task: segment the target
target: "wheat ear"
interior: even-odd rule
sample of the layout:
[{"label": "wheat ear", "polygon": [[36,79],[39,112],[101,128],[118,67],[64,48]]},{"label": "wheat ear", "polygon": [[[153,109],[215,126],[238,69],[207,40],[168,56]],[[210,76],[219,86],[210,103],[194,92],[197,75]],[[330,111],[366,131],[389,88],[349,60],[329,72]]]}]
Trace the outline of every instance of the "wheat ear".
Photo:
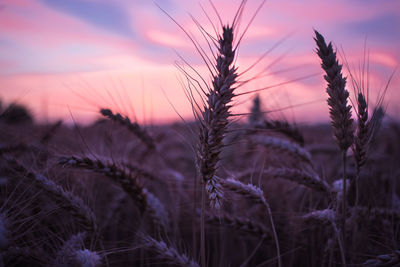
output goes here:
[{"label": "wheat ear", "polygon": [[300,146],[304,146],[304,137],[300,130],[294,125],[288,124],[290,123],[286,121],[272,120],[265,120],[260,128],[273,130],[282,134],[299,144]]},{"label": "wheat ear", "polygon": [[[324,77],[328,84],[328,86],[326,90],[328,94],[328,103],[330,110],[331,123],[333,127],[336,140],[342,152],[343,172],[343,179],[346,180],[346,153],[349,147],[352,145],[354,136],[352,125],[353,121],[351,117],[351,106],[347,104],[349,93],[345,88],[346,84],[346,78],[342,76],[342,65],[339,64],[336,58],[336,54],[333,50],[331,42],[327,46],[323,36],[315,30],[316,37],[314,39],[318,47],[317,52],[322,61],[321,65],[326,74]],[[342,232],[344,245],[345,247],[345,235],[346,231],[345,228],[347,197],[347,192],[346,183],[343,183],[342,217]]]},{"label": "wheat ear", "polygon": [[359,205],[358,204],[359,196],[359,187],[358,183],[360,174],[360,169],[365,163],[368,158],[369,149],[376,135],[380,128],[384,114],[384,109],[380,106],[376,107],[373,111],[372,117],[368,121],[368,104],[363,93],[359,91],[357,101],[357,119],[358,117],[356,134],[354,139],[354,143],[352,147],[353,153],[355,160],[357,170],[356,177],[354,181],[356,190],[356,195],[355,206]]},{"label": "wheat ear", "polygon": [[220,153],[222,149],[224,137],[227,131],[228,119],[230,115],[229,109],[234,93],[233,85],[235,84],[237,75],[236,68],[232,66],[235,55],[232,44],[233,40],[233,27],[227,26],[223,28],[222,34],[218,39],[218,55],[216,65],[217,72],[212,81],[212,87],[207,94],[207,102],[202,113],[202,120],[200,120],[200,129],[199,142],[197,156],[200,172],[207,192],[210,199],[210,205],[214,208],[220,208],[222,194],[215,175],[220,159]]},{"label": "wheat ear", "polygon": [[142,185],[138,178],[132,175],[128,170],[116,165],[116,164],[103,161],[99,159],[93,159],[86,157],[70,156],[72,157],[61,157],[59,160],[59,164],[63,166],[70,166],[72,167],[86,169],[103,174],[119,183],[124,191],[129,195],[138,206],[142,214],[146,209],[146,194]]},{"label": "wheat ear", "polygon": [[331,42],[327,45],[323,36],[315,30],[316,37],[314,39],[317,45],[317,53],[322,61],[321,67],[322,67],[326,74],[324,77],[328,84],[328,86],[326,90],[329,96],[327,101],[330,108],[331,123],[334,130],[334,135],[339,146],[342,151],[347,151],[353,142],[353,132],[352,125],[353,121],[351,118],[351,106],[347,105],[349,93],[345,88],[346,84],[346,78],[342,76],[342,65],[339,64],[336,58],[336,54],[333,50]]},{"label": "wheat ear", "polygon": [[367,146],[369,139],[369,132],[367,123],[368,121],[368,106],[367,102],[363,93],[359,92],[357,98],[357,128],[352,148],[355,159],[357,169],[357,173],[359,173],[361,167],[365,164],[367,152]]},{"label": "wheat ear", "polygon": [[75,251],[74,264],[77,264],[74,266],[87,267],[96,267],[101,266],[101,257],[97,252],[88,250],[89,249],[83,249]]},{"label": "wheat ear", "polygon": [[275,242],[276,250],[277,250],[278,266],[280,267],[282,266],[280,253],[280,249],[279,242],[275,226],[270,207],[264,196],[262,189],[254,185],[250,184],[244,184],[240,181],[233,179],[229,178],[225,180],[222,180],[222,185],[227,189],[233,191],[246,197],[256,202],[262,203],[267,211],[267,215],[269,219],[273,233]]},{"label": "wheat ear", "polygon": [[400,262],[400,251],[398,250],[397,249],[394,253],[390,254],[383,254],[378,256],[374,259],[371,259],[366,261],[361,265],[365,266],[374,267],[395,266],[399,266]]},{"label": "wheat ear", "polygon": [[84,226],[86,230],[97,234],[97,228],[96,217],[92,210],[83,202],[83,200],[71,192],[65,191],[62,187],[46,177],[28,170],[25,167],[14,160],[8,160],[8,164],[19,174],[30,179],[35,182],[38,186],[44,190],[62,207],[68,211]]},{"label": "wheat ear", "polygon": [[337,237],[342,259],[342,266],[346,267],[346,262],[345,253],[344,249],[343,242],[341,239],[341,235],[335,221],[336,221],[335,211],[331,209],[326,209],[322,210],[316,210],[307,214],[303,215],[304,216],[302,218],[306,221],[316,221],[320,223],[330,223]]},{"label": "wheat ear", "polygon": [[269,136],[257,136],[253,138],[256,142],[261,144],[269,148],[282,151],[294,157],[302,160],[312,165],[313,163],[310,153],[305,149],[299,145],[297,144],[281,138]]},{"label": "wheat ear", "polygon": [[234,86],[237,76],[236,69],[233,65],[235,54],[233,47],[234,30],[232,26],[224,26],[222,30],[222,35],[218,35],[218,44],[217,42],[218,51],[215,68],[217,73],[213,76],[212,87],[206,95],[206,103],[202,112],[200,121],[199,137],[199,141],[197,149],[197,164],[203,183],[201,192],[201,218],[200,233],[201,259],[202,267],[206,267],[205,246],[205,228],[204,224],[205,204],[206,192],[210,201],[210,206],[217,209],[221,206],[222,198],[222,190],[216,175],[216,171],[220,160],[220,155],[223,145],[223,140],[227,131],[230,104],[234,95]]},{"label": "wheat ear", "polygon": [[199,267],[199,264],[185,254],[180,253],[177,249],[171,246],[169,246],[163,241],[158,241],[147,235],[147,236],[142,237],[144,247],[154,252],[161,258],[163,258],[171,262],[172,264],[185,267]]},{"label": "wheat ear", "polygon": [[139,124],[135,122],[131,122],[129,118],[126,116],[123,117],[121,114],[117,113],[114,114],[110,109],[101,109],[100,112],[102,115],[114,121],[119,123],[124,126],[136,136],[151,150],[155,149],[155,146],[154,141],[146,130],[142,128]]},{"label": "wheat ear", "polygon": [[271,239],[271,234],[267,227],[263,224],[240,216],[233,216],[226,213],[222,213],[217,215],[209,213],[207,213],[206,222],[211,224],[218,225],[222,224],[243,231],[254,234],[258,236],[261,236],[266,239]]},{"label": "wheat ear", "polygon": [[[157,225],[161,226],[165,229],[169,229],[169,219],[168,214],[165,208],[159,200],[145,188],[142,185],[138,177],[132,174],[129,169],[119,166],[114,163],[103,161],[99,159],[93,159],[86,157],[80,157],[72,156],[70,157],[63,157],[59,159],[59,164],[65,166],[69,166],[81,168],[104,174],[119,183],[124,191],[129,195],[138,206],[142,214],[147,210],[153,222]],[[140,175],[141,171],[137,174]]]},{"label": "wheat ear", "polygon": [[303,185],[317,191],[323,192],[328,194],[329,198],[332,191],[330,186],[316,174],[312,174],[298,169],[286,168],[285,167],[277,168],[271,167],[265,170],[261,173],[264,175],[271,178],[280,178],[292,181]]},{"label": "wheat ear", "polygon": [[[284,135],[304,147],[304,138],[302,134],[296,126],[290,124],[286,121],[281,121],[268,119],[264,119],[263,113],[261,110],[261,101],[258,93],[253,99],[253,104],[251,108],[249,117],[248,118],[249,124],[256,129],[261,129],[272,130],[280,133]],[[250,130],[253,131],[255,130]]]},{"label": "wheat ear", "polygon": [[62,264],[66,264],[73,257],[75,253],[74,253],[77,249],[81,248],[84,243],[84,239],[86,238],[86,233],[84,232],[80,232],[80,233],[72,235],[68,240],[66,240],[56,254],[52,265],[55,266],[61,266]]}]

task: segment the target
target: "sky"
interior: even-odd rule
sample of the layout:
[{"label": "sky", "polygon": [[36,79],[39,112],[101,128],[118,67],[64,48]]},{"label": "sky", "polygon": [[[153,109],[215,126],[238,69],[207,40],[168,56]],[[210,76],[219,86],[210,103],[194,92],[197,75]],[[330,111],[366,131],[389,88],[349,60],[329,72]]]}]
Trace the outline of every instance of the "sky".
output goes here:
[{"label": "sky", "polygon": [[[39,121],[52,121],[58,119],[87,123],[99,117],[99,108],[110,108],[142,123],[161,123],[179,121],[181,116],[188,120],[193,119],[192,109],[186,93],[189,88],[197,95],[193,86],[188,87],[187,74],[201,83],[210,85],[212,77],[191,39],[195,41],[212,62],[212,54],[199,26],[214,38],[221,27],[220,19],[223,24],[231,23],[240,4],[241,0],[213,0],[212,4],[207,0],[154,0],[0,0],[0,98],[3,103],[17,102],[26,105]],[[257,11],[263,1],[248,0],[236,32],[235,45],[240,39],[235,64],[240,74],[239,81],[247,81],[234,91],[242,96],[234,98],[233,114],[248,113],[255,90],[267,88],[259,91],[263,109],[269,117],[302,123],[328,122],[329,118],[324,81],[319,59],[315,52],[314,29],[322,33],[327,41],[332,41],[349,82],[347,88],[354,99],[351,77],[369,86],[369,101],[371,109],[394,71],[385,99],[388,117],[400,119],[400,70],[394,72],[400,61],[400,2],[396,0],[341,0],[333,1],[311,0],[269,0]]]}]

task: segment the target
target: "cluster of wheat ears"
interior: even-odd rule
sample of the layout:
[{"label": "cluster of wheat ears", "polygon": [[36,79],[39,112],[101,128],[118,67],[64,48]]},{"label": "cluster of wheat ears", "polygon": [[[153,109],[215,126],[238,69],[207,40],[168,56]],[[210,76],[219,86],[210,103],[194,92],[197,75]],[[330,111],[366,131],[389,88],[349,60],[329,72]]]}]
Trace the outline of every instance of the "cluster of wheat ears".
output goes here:
[{"label": "cluster of wheat ears", "polygon": [[[198,27],[214,50],[209,58],[195,40],[194,45],[209,67],[212,79],[210,83],[188,75],[188,83],[202,96],[196,101],[193,90],[188,92],[195,116],[196,122],[146,128],[121,114],[105,108],[99,112],[105,118],[90,126],[71,129],[59,123],[49,126],[41,126],[30,123],[17,124],[1,121],[0,174],[0,266],[258,266],[400,266],[399,236],[400,204],[395,181],[400,173],[393,160],[399,152],[396,141],[389,138],[399,132],[397,124],[386,134],[387,146],[377,143],[385,109],[382,95],[374,109],[369,106],[367,85],[350,76],[355,95],[350,102],[346,81],[332,44],[327,44],[323,36],[315,30],[316,52],[320,59],[326,82],[332,130],[336,145],[322,139],[328,134],[325,128],[299,128],[287,122],[267,118],[262,111],[259,96],[255,97],[247,121],[232,122],[231,109],[241,74],[235,64],[237,48],[241,38],[234,35],[245,4],[243,0],[232,23],[221,27],[214,37]],[[372,148],[381,152],[373,156]]]}]

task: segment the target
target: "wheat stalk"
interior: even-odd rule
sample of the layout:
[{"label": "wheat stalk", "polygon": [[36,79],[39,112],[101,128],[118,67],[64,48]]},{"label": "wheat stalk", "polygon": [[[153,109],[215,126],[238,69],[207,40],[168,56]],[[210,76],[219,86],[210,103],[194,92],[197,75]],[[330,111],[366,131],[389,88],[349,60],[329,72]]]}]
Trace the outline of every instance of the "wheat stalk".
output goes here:
[{"label": "wheat stalk", "polygon": [[346,151],[353,144],[353,134],[351,114],[351,106],[347,104],[349,93],[345,88],[346,84],[346,78],[342,76],[342,65],[339,64],[336,58],[336,54],[333,50],[331,42],[327,45],[323,36],[315,30],[316,37],[314,39],[318,47],[317,52],[318,55],[322,61],[321,67],[323,68],[326,74],[324,77],[328,84],[327,91],[329,97],[327,101],[330,108],[331,123],[334,130],[334,135],[339,146],[342,151]]},{"label": "wheat stalk", "polygon": [[170,221],[169,220],[169,215],[165,207],[157,197],[153,194],[149,192],[145,189],[147,206],[148,208],[148,212],[154,223],[155,221],[156,225],[158,225],[162,226],[165,230],[169,230]]},{"label": "wheat stalk", "polygon": [[263,192],[260,188],[254,185],[250,184],[245,184],[235,179],[229,178],[227,179],[221,180],[221,183],[224,188],[245,196],[247,198],[259,203],[263,204],[267,203],[264,197]]},{"label": "wheat stalk", "polygon": [[263,145],[269,148],[282,151],[296,158],[297,158],[301,159],[312,165],[313,163],[310,153],[305,149],[295,143],[285,140],[281,138],[269,136],[255,136],[257,137],[253,137],[254,141]]},{"label": "wheat stalk", "polygon": [[99,159],[93,159],[85,157],[70,156],[72,157],[63,157],[59,159],[59,164],[66,166],[79,167],[103,174],[119,183],[124,191],[132,198],[135,203],[137,203],[142,214],[147,210],[147,209],[152,220],[155,224],[167,229],[169,228],[169,217],[165,208],[156,196],[155,196],[143,187],[137,176],[133,176],[129,169],[119,166],[114,163],[103,161]]},{"label": "wheat stalk", "polygon": [[223,27],[222,34],[218,36],[218,53],[215,68],[217,73],[213,76],[212,87],[206,95],[206,103],[201,114],[199,134],[199,140],[197,148],[197,166],[203,182],[201,200],[201,256],[202,266],[205,267],[205,235],[204,228],[205,194],[207,193],[210,202],[210,206],[217,209],[221,206],[222,192],[216,173],[220,159],[220,154],[223,147],[223,140],[227,132],[230,104],[234,95],[234,86],[237,75],[235,66],[232,66],[235,56],[235,50],[233,49],[234,27],[229,25]]},{"label": "wheat stalk", "polygon": [[399,266],[400,262],[400,251],[398,250],[397,249],[394,253],[388,254],[383,254],[378,256],[374,259],[372,259],[368,260],[363,263],[363,266],[377,267],[394,266]]},{"label": "wheat stalk", "polygon": [[62,266],[62,264],[66,264],[74,257],[76,250],[77,250],[83,246],[84,240],[86,237],[86,233],[84,232],[80,232],[80,233],[72,235],[69,239],[64,242],[64,243],[58,251],[55,257],[54,261],[52,265],[55,266]]},{"label": "wheat stalk", "polygon": [[211,224],[218,225],[222,224],[243,231],[254,234],[258,236],[262,236],[267,239],[271,239],[271,235],[270,231],[266,228],[264,224],[243,217],[237,216],[233,216],[226,213],[221,213],[217,215],[208,213],[206,217],[206,222]]},{"label": "wheat stalk", "polygon": [[316,210],[302,216],[303,220],[308,221],[313,220],[311,221],[316,221],[322,223],[327,223],[331,224],[334,231],[337,237],[341,254],[342,262],[343,266],[346,266],[345,250],[344,249],[343,242],[341,239],[341,235],[335,221],[336,221],[335,211],[331,209],[326,209],[322,210]]},{"label": "wheat stalk", "polygon": [[301,184],[314,190],[330,194],[332,191],[330,186],[316,174],[313,174],[297,169],[283,167],[279,168],[270,167],[270,168],[263,170],[262,174],[268,177],[273,178],[280,178],[292,181]]},{"label": "wheat stalk", "polygon": [[233,40],[233,27],[226,26],[218,40],[218,54],[216,66],[217,73],[212,80],[213,89],[207,93],[207,102],[202,113],[202,120],[200,120],[200,126],[199,143],[197,153],[197,158],[200,172],[210,199],[210,205],[214,208],[219,208],[221,204],[221,197],[222,193],[218,185],[215,174],[217,169],[220,158],[220,153],[222,149],[223,145],[222,141],[227,131],[230,103],[234,95],[234,90],[233,86],[237,80],[236,68],[232,66],[235,55],[232,44]]},{"label": "wheat stalk", "polygon": [[263,113],[261,110],[261,102],[258,93],[253,100],[253,104],[251,108],[249,118],[248,116],[249,124],[256,129],[260,129],[273,130],[282,134],[294,141],[302,146],[304,145],[304,138],[302,134],[297,127],[292,125],[285,121],[281,121],[268,119],[264,119]]},{"label": "wheat stalk", "polygon": [[356,191],[356,195],[355,206],[359,205],[358,204],[359,196],[359,182],[360,170],[367,160],[369,155],[369,150],[371,145],[374,140],[376,135],[379,130],[384,116],[384,112],[383,107],[379,106],[373,110],[373,115],[368,121],[368,104],[363,93],[359,91],[357,101],[357,119],[358,117],[356,134],[354,139],[354,143],[352,147],[353,153],[355,160],[357,172],[356,173],[356,177],[353,182],[355,185]]},{"label": "wheat stalk", "polygon": [[102,220],[102,228],[106,228],[112,221],[114,218],[114,222],[116,217],[123,207],[124,200],[125,202],[127,198],[127,194],[119,193],[113,198],[113,199],[107,209],[106,217]]},{"label": "wheat stalk", "polygon": [[270,221],[270,222],[274,237],[278,260],[278,266],[280,267],[282,266],[280,253],[280,249],[278,237],[276,232],[275,225],[272,215],[270,207],[264,196],[262,189],[254,185],[250,184],[244,184],[237,180],[230,178],[222,181],[222,185],[227,189],[233,191],[246,197],[256,202],[262,203],[267,211],[267,215]]},{"label": "wheat stalk", "polygon": [[101,109],[100,112],[102,115],[114,121],[119,123],[124,126],[142,141],[150,150],[154,150],[155,146],[154,141],[146,130],[142,128],[139,124],[135,122],[131,122],[129,118],[127,116],[123,117],[121,114],[117,113],[114,114],[110,109]]},{"label": "wheat stalk", "polygon": [[357,123],[357,127],[353,145],[352,148],[355,159],[357,170],[359,174],[361,166],[365,164],[367,153],[369,137],[369,132],[367,123],[368,121],[368,106],[367,102],[363,93],[359,92],[357,98],[357,116],[358,118]]},{"label": "wheat stalk", "polygon": [[12,166],[14,171],[23,176],[35,182],[38,186],[44,190],[59,204],[65,209],[69,211],[85,228],[87,230],[96,234],[98,229],[96,221],[96,217],[92,210],[83,202],[83,200],[71,192],[65,191],[62,187],[46,177],[28,170],[25,167],[14,160],[7,160],[9,165]]},{"label": "wheat stalk", "polygon": [[294,125],[292,125],[285,121],[271,120],[264,120],[264,121],[261,127],[258,128],[273,130],[282,134],[299,144],[301,146],[305,145],[304,144],[304,137],[303,135],[298,128]]},{"label": "wheat stalk", "polygon": [[177,249],[171,246],[169,246],[163,241],[158,241],[147,235],[142,237],[144,247],[151,250],[157,254],[160,258],[163,258],[168,260],[173,264],[180,266],[187,267],[199,267],[199,264],[190,258],[185,254],[180,253]]},{"label": "wheat stalk", "polygon": [[[345,88],[347,79],[342,76],[342,67],[338,62],[336,58],[336,54],[333,50],[331,42],[327,46],[323,36],[315,30],[315,40],[318,48],[317,53],[322,61],[321,67],[323,68],[326,74],[324,77],[328,84],[328,86],[326,90],[329,96],[327,101],[330,108],[331,123],[333,127],[336,140],[342,152],[343,172],[343,179],[346,180],[346,153],[349,147],[352,145],[354,136],[352,126],[353,121],[351,117],[351,106],[347,104],[349,93]],[[343,183],[342,217],[342,231],[344,243],[346,239],[345,236],[346,232],[345,225],[346,218],[347,192],[346,183]]]}]

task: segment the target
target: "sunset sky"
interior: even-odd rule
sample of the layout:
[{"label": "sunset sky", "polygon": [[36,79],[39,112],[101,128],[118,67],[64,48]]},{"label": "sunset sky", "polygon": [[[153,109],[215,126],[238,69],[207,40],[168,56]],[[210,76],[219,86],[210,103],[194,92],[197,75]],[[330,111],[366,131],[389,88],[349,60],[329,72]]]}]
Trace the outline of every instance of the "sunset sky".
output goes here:
[{"label": "sunset sky", "polygon": [[[210,75],[193,45],[184,33],[157,5],[163,9],[200,43],[205,51],[209,52],[208,47],[191,16],[195,18],[209,33],[216,36],[207,15],[217,28],[220,23],[209,1],[167,0],[0,0],[0,97],[3,102],[17,102],[26,104],[38,120],[52,120],[60,118],[71,122],[71,116],[81,122],[87,122],[97,117],[99,108],[107,107],[128,115],[132,118],[145,123],[169,122],[180,119],[173,108],[186,118],[192,118],[191,107],[184,93],[185,77],[175,65],[181,66],[195,76],[193,71],[184,61],[201,73],[203,78],[210,82]],[[365,46],[369,57],[370,101],[372,107],[380,89],[384,88],[391,74],[400,63],[400,2],[396,0],[379,1],[367,0],[342,0],[332,1],[310,0],[268,0],[260,10],[240,44],[236,63],[239,73],[243,72],[267,51],[271,50],[262,61],[241,76],[240,80],[246,80],[261,72],[262,76],[239,88],[237,94],[282,83],[289,83],[260,92],[264,111],[272,111],[269,116],[299,122],[319,122],[328,120],[328,109],[326,102],[325,84],[313,40],[313,28],[335,43],[342,64],[346,58],[352,72],[357,75],[363,60]],[[387,94],[388,117],[400,118],[400,69],[394,75]],[[241,0],[213,0],[224,24],[232,21]],[[241,35],[262,1],[248,0],[238,32]],[[254,94],[247,94],[235,99],[235,113],[247,112]],[[353,93],[352,87],[348,82],[348,90]]]}]

